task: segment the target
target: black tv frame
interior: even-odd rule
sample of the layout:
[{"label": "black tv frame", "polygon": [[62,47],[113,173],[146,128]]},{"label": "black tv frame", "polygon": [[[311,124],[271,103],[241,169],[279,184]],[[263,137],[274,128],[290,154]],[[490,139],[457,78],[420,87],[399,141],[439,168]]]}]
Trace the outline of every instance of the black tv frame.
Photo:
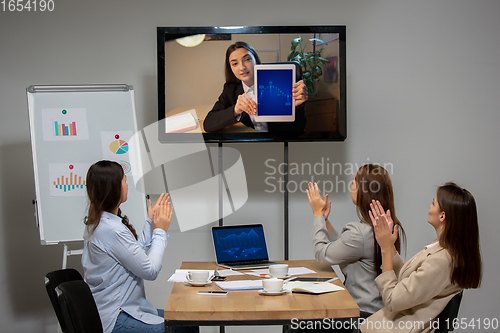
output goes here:
[{"label": "black tv frame", "polygon": [[[163,143],[188,142],[198,141],[199,135],[188,133],[165,133],[165,107],[165,42],[192,35],[201,34],[303,34],[326,33],[339,33],[339,88],[340,92],[339,105],[337,109],[337,131],[325,132],[267,132],[263,133],[235,132],[217,132],[203,133],[204,142],[217,143],[246,142],[256,141],[261,142],[296,142],[319,141],[344,141],[347,137],[347,106],[346,55],[346,25],[327,25],[325,26],[252,26],[230,27],[210,27],[206,26],[194,27],[157,27],[157,73],[159,141]],[[218,97],[214,96],[214,104]]]}]

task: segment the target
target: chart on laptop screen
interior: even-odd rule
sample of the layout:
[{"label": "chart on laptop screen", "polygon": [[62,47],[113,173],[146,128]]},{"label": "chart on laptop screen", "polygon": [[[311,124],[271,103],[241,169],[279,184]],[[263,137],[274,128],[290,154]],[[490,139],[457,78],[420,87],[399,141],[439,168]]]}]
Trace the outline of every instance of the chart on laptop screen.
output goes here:
[{"label": "chart on laptop screen", "polygon": [[217,254],[217,258],[219,262],[226,262],[259,259],[267,259],[267,250],[263,231],[262,227],[250,227],[246,228],[224,229],[216,230],[214,233],[214,241]]}]

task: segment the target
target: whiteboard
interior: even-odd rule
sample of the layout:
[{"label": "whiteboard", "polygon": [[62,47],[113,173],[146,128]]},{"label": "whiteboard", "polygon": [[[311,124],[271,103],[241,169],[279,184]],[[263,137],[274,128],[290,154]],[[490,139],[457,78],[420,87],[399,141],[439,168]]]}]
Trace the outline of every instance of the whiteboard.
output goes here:
[{"label": "whiteboard", "polygon": [[35,184],[35,199],[37,219],[41,244],[46,245],[83,240],[84,225],[83,221],[88,209],[88,199],[84,182],[88,168],[94,163],[102,159],[118,161],[122,166],[127,176],[128,190],[128,200],[120,206],[123,215],[127,215],[130,221],[139,232],[142,228],[147,214],[145,194],[140,192],[135,188],[131,170],[128,141],[137,131],[133,86],[123,85],[28,86],[27,93]]}]

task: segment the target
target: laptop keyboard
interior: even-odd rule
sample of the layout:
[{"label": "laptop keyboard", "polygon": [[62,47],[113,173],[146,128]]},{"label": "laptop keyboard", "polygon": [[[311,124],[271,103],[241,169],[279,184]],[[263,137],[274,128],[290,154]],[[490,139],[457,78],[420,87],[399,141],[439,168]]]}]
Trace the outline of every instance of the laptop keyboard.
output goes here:
[{"label": "laptop keyboard", "polygon": [[230,267],[233,269],[241,269],[260,268],[264,268],[269,266],[273,264],[278,264],[278,263],[271,261],[264,261],[258,262],[253,261],[249,262],[243,262],[236,264],[231,264],[227,266]]},{"label": "laptop keyboard", "polygon": [[263,261],[259,262],[253,261],[241,261],[234,265],[235,266],[239,266],[237,267],[243,266],[241,267],[245,266],[258,265],[263,265],[268,263],[268,261]]},{"label": "laptop keyboard", "polygon": [[259,263],[255,263],[253,264],[245,264],[231,265],[232,268],[242,269],[247,268],[261,268],[268,267],[269,265],[269,263],[263,263],[257,264]]},{"label": "laptop keyboard", "polygon": [[236,267],[264,267],[269,266],[269,263],[254,263],[252,264],[243,264],[233,265]]}]

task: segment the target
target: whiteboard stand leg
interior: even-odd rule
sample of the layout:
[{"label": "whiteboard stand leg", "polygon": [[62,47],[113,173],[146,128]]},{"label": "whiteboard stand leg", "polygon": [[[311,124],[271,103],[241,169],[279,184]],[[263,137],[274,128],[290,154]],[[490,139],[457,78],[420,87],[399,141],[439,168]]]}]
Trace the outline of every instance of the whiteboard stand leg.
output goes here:
[{"label": "whiteboard stand leg", "polygon": [[[63,255],[62,269],[66,269],[67,265],[67,261],[68,249],[67,244],[64,244]],[[63,333],[58,321],[58,328],[57,332],[59,333]]]},{"label": "whiteboard stand leg", "polygon": [[62,269],[66,269],[67,265],[67,263],[68,249],[67,244],[64,244],[63,256]]},{"label": "whiteboard stand leg", "polygon": [[68,256],[77,255],[82,255],[83,253],[83,249],[73,250],[68,250],[68,248],[67,244],[64,244],[63,257],[62,269],[66,269],[67,267],[67,260]]},{"label": "whiteboard stand leg", "polygon": [[[68,248],[67,244],[64,244],[63,255],[62,269],[66,269],[67,267],[67,257],[73,255],[82,255],[83,253],[83,249],[75,250],[69,250],[68,252]],[[58,333],[63,333],[59,324],[58,322]]]}]

